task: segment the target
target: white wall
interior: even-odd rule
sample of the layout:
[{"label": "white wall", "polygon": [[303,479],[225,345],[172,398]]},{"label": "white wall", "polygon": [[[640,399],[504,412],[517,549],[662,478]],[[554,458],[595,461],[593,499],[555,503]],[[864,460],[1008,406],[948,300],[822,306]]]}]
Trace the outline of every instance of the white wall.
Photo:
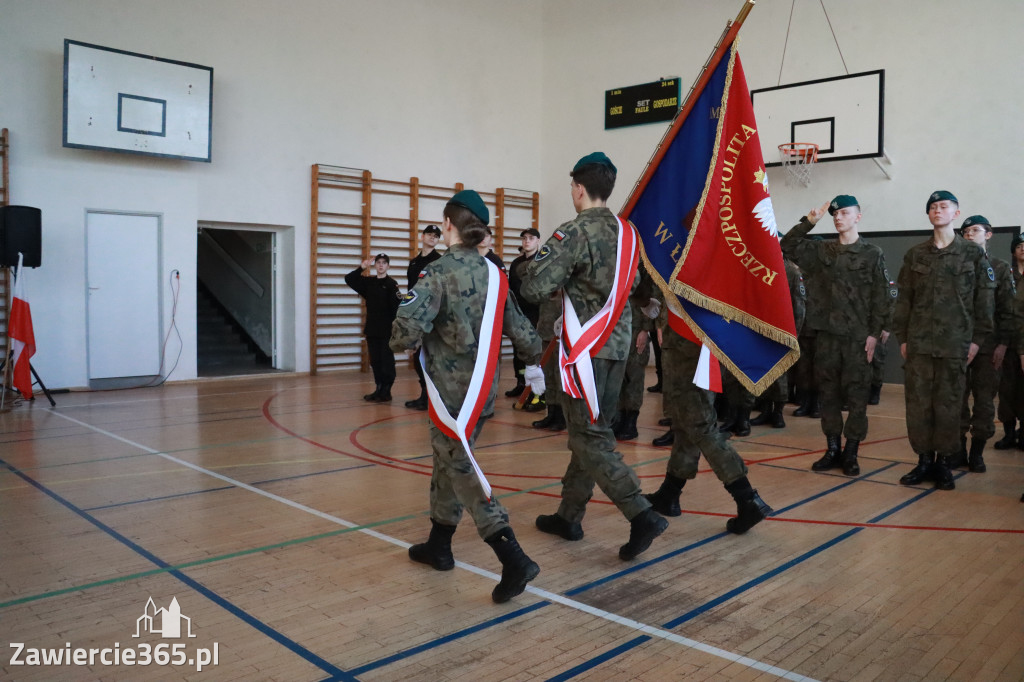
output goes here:
[{"label": "white wall", "polygon": [[[163,271],[181,271],[182,294],[177,321],[185,339],[182,358],[171,380],[195,378],[195,236],[197,221],[295,226],[295,370],[308,371],[310,164],[324,163],[371,169],[377,177],[402,180],[414,175],[431,184],[462,182],[491,191],[498,186],[539,188],[541,102],[533,94],[543,74],[539,1],[498,3],[469,0],[174,0],[0,0],[0,125],[11,131],[11,203],[38,206],[43,210],[43,267],[26,275],[38,344],[35,366],[51,388],[86,385],[85,326],[84,216],[86,208],[163,213]],[[209,164],[61,148],[63,42],[64,38],[214,67],[213,162]],[[164,284],[164,309],[170,314],[170,288]]]},{"label": "white wall", "polygon": [[[1021,225],[1019,154],[1024,147],[1024,131],[1017,120],[1024,109],[1024,61],[1019,44],[1024,26],[1024,2],[1011,0],[826,0],[825,5],[850,73],[885,68],[885,148],[894,162],[889,181],[870,159],[819,164],[810,188],[786,186],[783,168],[769,168],[770,188],[779,225],[786,230],[810,209],[841,193],[854,194],[863,203],[863,231],[929,229],[923,206],[934,189],[948,189],[960,198],[962,217],[981,212],[997,225]],[[601,148],[619,167],[618,186],[609,203],[615,210],[623,204],[666,128],[666,124],[603,131],[603,93],[608,89],[680,75],[684,96],[728,22],[738,14],[742,0],[691,1],[665,0],[561,0],[544,4],[545,98],[542,216],[548,230],[571,217],[566,175],[580,155]],[[741,29],[739,50],[750,89],[777,86],[791,7],[794,17],[782,74],[782,84],[845,74],[844,68],[819,0],[759,0]]]},{"label": "white wall", "polygon": [[[27,275],[39,349],[35,364],[51,387],[86,385],[84,215],[86,208],[163,213],[163,272],[180,269],[183,283],[178,322],[185,338],[182,360],[171,380],[195,377],[195,229],[198,221],[295,226],[295,370],[308,371],[309,166],[326,163],[370,169],[379,177],[441,183],[460,181],[489,190],[501,186],[540,190],[544,234],[571,217],[567,172],[581,155],[600,148],[620,166],[619,185],[610,203],[620,207],[666,128],[660,125],[603,131],[604,90],[679,75],[685,93],[728,21],[740,10],[740,0],[522,0],[175,0],[0,0],[0,125],[12,131],[12,203],[40,206],[44,216],[43,267]],[[865,207],[864,230],[925,229],[924,200],[933,189],[949,189],[960,197],[963,216],[981,212],[998,225],[1021,224],[1018,158],[1024,137],[1016,117],[1024,108],[1018,40],[1024,25],[1024,3],[1011,0],[826,0],[849,72],[886,69],[886,149],[895,162],[888,181],[870,160],[821,164],[809,189],[786,186],[781,168],[768,171],[778,220],[784,227],[837,193],[854,193]],[[65,38],[214,67],[213,164],[61,148],[62,57]],[[844,69],[818,0],[796,0],[782,83],[840,75]],[[740,50],[751,89],[777,85],[791,1],[760,0],[741,31]]]}]

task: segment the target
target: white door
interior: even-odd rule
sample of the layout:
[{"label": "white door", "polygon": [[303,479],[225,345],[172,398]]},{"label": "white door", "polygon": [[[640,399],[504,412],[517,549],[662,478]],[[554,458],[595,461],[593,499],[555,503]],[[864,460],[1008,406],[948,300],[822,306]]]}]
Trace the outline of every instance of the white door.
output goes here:
[{"label": "white door", "polygon": [[150,215],[88,212],[86,230],[87,260],[87,310],[89,379],[122,377],[152,376],[160,373],[159,216]]}]

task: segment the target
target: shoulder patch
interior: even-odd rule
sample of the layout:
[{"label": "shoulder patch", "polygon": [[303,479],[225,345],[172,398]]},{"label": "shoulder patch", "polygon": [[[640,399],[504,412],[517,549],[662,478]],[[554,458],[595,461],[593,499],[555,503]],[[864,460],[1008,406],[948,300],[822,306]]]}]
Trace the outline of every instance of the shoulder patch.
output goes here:
[{"label": "shoulder patch", "polygon": [[566,239],[568,235],[560,229],[556,229],[554,233],[553,232],[553,237],[560,242]]},{"label": "shoulder patch", "polygon": [[412,289],[403,296],[401,297],[400,306],[405,306],[410,304],[417,300],[417,293],[415,289]]},{"label": "shoulder patch", "polygon": [[805,286],[802,280],[798,286],[798,290],[801,296],[806,296],[806,291]]},{"label": "shoulder patch", "polygon": [[538,251],[534,258],[534,262],[539,262],[545,259],[551,254],[551,250],[549,246],[543,245]]},{"label": "shoulder patch", "polygon": [[995,280],[995,276],[993,268],[990,265],[987,269],[987,274],[990,281],[994,282]]},{"label": "shoulder patch", "polygon": [[426,271],[424,270],[418,274],[417,278],[420,279],[424,278],[426,275]]}]

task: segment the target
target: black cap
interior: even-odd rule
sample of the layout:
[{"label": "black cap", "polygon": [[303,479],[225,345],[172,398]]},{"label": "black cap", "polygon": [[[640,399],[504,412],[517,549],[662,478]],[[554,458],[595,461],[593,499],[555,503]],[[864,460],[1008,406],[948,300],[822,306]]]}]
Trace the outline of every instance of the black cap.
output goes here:
[{"label": "black cap", "polygon": [[538,238],[541,236],[538,230],[534,228],[528,228],[521,231],[520,237],[524,237],[528,235],[531,235]]},{"label": "black cap", "polygon": [[433,234],[441,237],[441,232],[440,228],[436,225],[431,224],[424,228],[422,231],[423,234]]},{"label": "black cap", "polygon": [[375,262],[379,260],[383,260],[388,263],[390,263],[390,259],[388,255],[384,253],[380,253],[375,256],[374,261]]},{"label": "black cap", "polygon": [[1024,244],[1024,234],[1018,234],[1013,237],[1010,248],[1011,256],[1019,244]]}]

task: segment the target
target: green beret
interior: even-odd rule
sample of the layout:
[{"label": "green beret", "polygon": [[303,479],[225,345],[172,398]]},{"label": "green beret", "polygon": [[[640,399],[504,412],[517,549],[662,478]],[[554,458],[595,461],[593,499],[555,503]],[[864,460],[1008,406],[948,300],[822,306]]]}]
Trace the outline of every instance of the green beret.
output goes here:
[{"label": "green beret", "polygon": [[848,207],[855,206],[859,206],[859,203],[855,197],[851,195],[838,195],[833,199],[829,205],[828,211],[830,215],[834,215],[836,211]]},{"label": "green beret", "polygon": [[607,156],[602,152],[594,152],[581,158],[574,167],[572,172],[574,173],[578,171],[584,166],[592,164],[600,164],[609,168],[613,173],[617,173],[617,169]]},{"label": "green beret", "polygon": [[926,205],[926,213],[930,210],[930,206],[934,203],[939,201],[946,200],[951,201],[959,205],[959,201],[951,192],[944,190],[938,190],[931,194]]},{"label": "green beret", "polygon": [[987,227],[989,232],[991,229],[991,224],[983,215],[974,215],[967,218],[963,223],[960,230],[963,232],[969,227],[976,225],[982,225]]},{"label": "green beret", "polygon": [[489,211],[486,205],[478,193],[473,190],[462,190],[454,195],[447,203],[452,204],[466,208],[486,225],[489,223]]},{"label": "green beret", "polygon": [[1017,246],[1024,243],[1024,234],[1016,234],[1011,243],[1010,250],[1012,256]]}]

